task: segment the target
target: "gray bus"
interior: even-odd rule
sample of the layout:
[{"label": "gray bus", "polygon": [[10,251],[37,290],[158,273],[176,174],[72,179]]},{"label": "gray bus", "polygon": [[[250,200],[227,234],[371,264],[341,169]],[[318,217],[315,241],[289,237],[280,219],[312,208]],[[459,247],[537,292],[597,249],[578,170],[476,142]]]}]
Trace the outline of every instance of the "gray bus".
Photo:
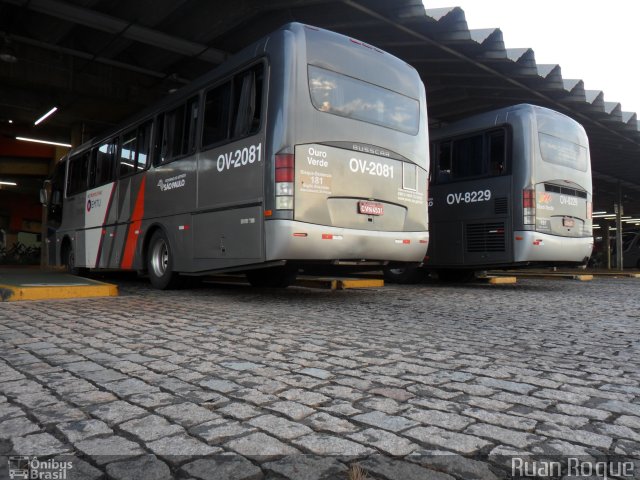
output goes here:
[{"label": "gray bus", "polygon": [[162,289],[176,287],[183,277],[215,272],[245,272],[252,285],[287,286],[299,271],[318,267],[363,269],[395,262],[419,262],[428,247],[427,194],[429,159],[425,89],[414,67],[364,42],[310,26],[291,22],[240,52],[215,70],[103,136],[72,150],[58,165],[42,193],[47,209],[49,263],[67,266],[72,273],[88,269],[133,270],[148,274],[152,285]]},{"label": "gray bus", "polygon": [[[436,271],[442,280],[462,280],[470,278],[478,270],[542,266],[586,265],[593,247],[592,226],[592,186],[588,140],[583,127],[567,116],[544,107],[522,104],[488,112],[462,120],[431,132],[431,153],[432,163],[430,193],[430,245],[424,264],[425,270]],[[420,271],[401,269],[386,271],[388,278],[403,281],[417,280]]]}]

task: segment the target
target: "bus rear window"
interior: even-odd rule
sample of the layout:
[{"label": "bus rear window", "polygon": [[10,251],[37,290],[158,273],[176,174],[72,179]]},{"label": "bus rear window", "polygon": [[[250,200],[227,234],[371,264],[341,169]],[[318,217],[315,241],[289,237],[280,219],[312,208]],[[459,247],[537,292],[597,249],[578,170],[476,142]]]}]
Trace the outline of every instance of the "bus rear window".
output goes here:
[{"label": "bus rear window", "polygon": [[317,110],[386,127],[413,135],[418,134],[419,122],[419,102],[412,98],[367,82],[318,67],[308,65],[309,85],[312,103]]},{"label": "bus rear window", "polygon": [[567,167],[582,171],[587,171],[588,165],[588,156],[586,148],[573,142],[543,132],[539,132],[539,136],[540,150],[543,160],[550,163]]}]

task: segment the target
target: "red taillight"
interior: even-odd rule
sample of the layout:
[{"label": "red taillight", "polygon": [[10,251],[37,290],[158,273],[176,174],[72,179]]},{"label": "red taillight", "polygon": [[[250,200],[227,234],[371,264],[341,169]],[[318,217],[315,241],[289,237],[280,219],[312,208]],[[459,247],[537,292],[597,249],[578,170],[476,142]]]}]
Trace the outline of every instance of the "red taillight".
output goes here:
[{"label": "red taillight", "polygon": [[524,189],[522,194],[523,214],[523,221],[524,225],[535,225],[536,208],[535,193],[535,189]]},{"label": "red taillight", "polygon": [[277,210],[293,210],[294,181],[295,177],[295,158],[294,154],[275,154],[275,176],[276,204],[275,206]]},{"label": "red taillight", "polygon": [[523,192],[523,208],[535,208],[535,190],[531,189],[524,189]]}]

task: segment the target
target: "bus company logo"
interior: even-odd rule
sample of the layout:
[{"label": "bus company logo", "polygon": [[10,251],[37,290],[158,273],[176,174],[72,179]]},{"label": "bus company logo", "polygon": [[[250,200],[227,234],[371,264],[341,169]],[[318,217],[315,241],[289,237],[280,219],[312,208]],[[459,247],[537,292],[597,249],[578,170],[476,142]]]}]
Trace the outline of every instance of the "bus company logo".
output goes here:
[{"label": "bus company logo", "polygon": [[538,203],[541,204],[547,204],[551,203],[552,198],[550,194],[545,192],[541,193],[539,193],[538,198]]},{"label": "bus company logo", "polygon": [[69,461],[59,461],[54,459],[50,459],[41,461],[37,457],[21,456],[8,456],[9,479],[28,479],[51,480],[63,480],[67,479],[67,471],[73,469],[73,462]]},{"label": "bus company logo", "polygon": [[89,212],[93,209],[101,207],[101,198],[94,199],[88,198],[86,206],[87,212]]},{"label": "bus company logo", "polygon": [[182,174],[177,176],[166,179],[160,179],[157,184],[157,185],[162,192],[175,189],[184,187],[186,184],[186,174]]},{"label": "bus company logo", "polygon": [[389,157],[391,156],[390,152],[386,150],[374,147],[358,144],[352,144],[353,150],[358,151],[363,153],[367,153],[380,156]]}]

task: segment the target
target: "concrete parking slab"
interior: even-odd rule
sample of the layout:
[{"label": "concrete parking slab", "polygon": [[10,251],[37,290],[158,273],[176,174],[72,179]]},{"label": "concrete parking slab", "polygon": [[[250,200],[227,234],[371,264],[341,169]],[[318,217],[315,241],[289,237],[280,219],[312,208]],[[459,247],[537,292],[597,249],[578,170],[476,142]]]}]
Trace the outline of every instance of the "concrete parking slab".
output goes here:
[{"label": "concrete parking slab", "polygon": [[640,302],[637,279],[623,278],[575,282],[558,279],[520,278],[517,284],[495,285],[480,283],[461,285],[424,284],[355,290],[323,290],[295,287],[284,290],[256,289],[242,285],[211,285],[192,290],[158,292],[144,282],[116,276],[120,297],[7,303],[0,310],[0,455],[65,459],[88,478],[141,478],[143,471],[155,471],[160,478],[345,478],[357,468],[379,479],[433,478],[437,479],[506,478],[527,458],[561,463],[565,476],[569,458],[588,463],[606,457],[630,464],[635,476],[640,470]]}]

